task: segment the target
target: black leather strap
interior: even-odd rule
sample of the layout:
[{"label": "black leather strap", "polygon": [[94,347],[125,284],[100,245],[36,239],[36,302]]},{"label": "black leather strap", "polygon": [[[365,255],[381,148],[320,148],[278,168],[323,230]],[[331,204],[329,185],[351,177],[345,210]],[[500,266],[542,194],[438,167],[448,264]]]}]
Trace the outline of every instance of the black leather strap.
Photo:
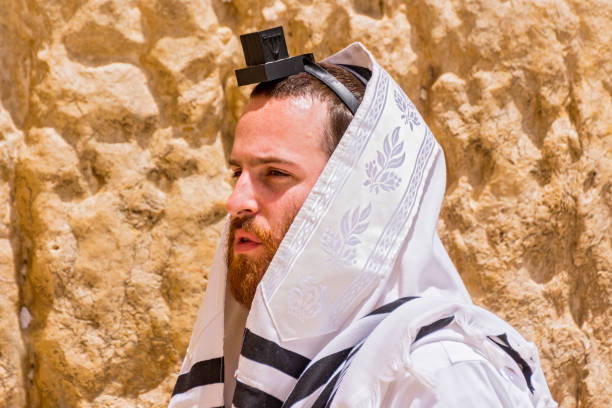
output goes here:
[{"label": "black leather strap", "polygon": [[359,106],[359,102],[357,98],[339,81],[335,77],[322,67],[315,63],[304,63],[304,71],[318,79],[330,88],[348,108],[354,116]]},{"label": "black leather strap", "polygon": [[354,76],[366,87],[368,82],[371,77],[372,73],[369,69],[362,67],[354,65],[342,64],[337,65],[348,71]]}]

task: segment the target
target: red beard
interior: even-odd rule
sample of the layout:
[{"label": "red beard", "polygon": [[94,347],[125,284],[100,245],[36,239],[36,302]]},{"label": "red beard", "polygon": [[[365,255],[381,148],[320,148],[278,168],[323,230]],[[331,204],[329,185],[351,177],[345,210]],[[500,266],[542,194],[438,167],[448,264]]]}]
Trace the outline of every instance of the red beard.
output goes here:
[{"label": "red beard", "polygon": [[[265,230],[255,225],[253,217],[247,218],[231,218],[228,240],[227,265],[228,270],[227,283],[235,299],[240,303],[250,308],[257,287],[264,275],[285,233],[292,221],[293,216],[276,237],[269,230]],[[256,236],[262,245],[263,253],[256,257],[252,255],[240,254],[234,254],[235,236],[235,231],[239,228]]]}]

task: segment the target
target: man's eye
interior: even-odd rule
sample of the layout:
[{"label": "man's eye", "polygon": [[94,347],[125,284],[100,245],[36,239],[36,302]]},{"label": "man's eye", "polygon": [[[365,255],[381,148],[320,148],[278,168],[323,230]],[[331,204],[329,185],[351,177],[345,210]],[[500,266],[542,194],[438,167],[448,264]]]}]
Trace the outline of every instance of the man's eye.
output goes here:
[{"label": "man's eye", "polygon": [[288,177],[289,175],[289,174],[279,170],[273,169],[272,169],[268,171],[268,175],[270,176],[277,177]]},{"label": "man's eye", "polygon": [[242,172],[242,170],[240,169],[236,169],[231,171],[231,177],[236,180],[237,179],[239,178]]}]

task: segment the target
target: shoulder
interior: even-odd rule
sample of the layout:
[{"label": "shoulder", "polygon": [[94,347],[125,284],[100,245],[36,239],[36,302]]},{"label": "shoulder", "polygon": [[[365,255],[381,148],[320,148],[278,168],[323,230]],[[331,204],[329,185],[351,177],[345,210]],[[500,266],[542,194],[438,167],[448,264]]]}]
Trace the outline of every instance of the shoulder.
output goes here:
[{"label": "shoulder", "polygon": [[[470,305],[445,305],[419,302],[412,308],[394,311],[372,331],[347,369],[342,382],[338,388],[333,406],[406,407],[555,407],[537,360],[537,351],[506,323],[477,307]],[[498,339],[494,336],[505,333],[509,334]],[[512,345],[516,346],[520,351],[515,350]]]},{"label": "shoulder", "polygon": [[532,395],[527,382],[515,361],[502,355],[494,356],[495,361],[483,351],[460,339],[456,328],[450,327],[433,334],[431,339],[423,339],[423,344],[416,342],[410,352],[411,366],[411,375],[395,378],[386,398],[392,398],[394,393],[411,400],[430,401],[437,407],[533,407]]}]

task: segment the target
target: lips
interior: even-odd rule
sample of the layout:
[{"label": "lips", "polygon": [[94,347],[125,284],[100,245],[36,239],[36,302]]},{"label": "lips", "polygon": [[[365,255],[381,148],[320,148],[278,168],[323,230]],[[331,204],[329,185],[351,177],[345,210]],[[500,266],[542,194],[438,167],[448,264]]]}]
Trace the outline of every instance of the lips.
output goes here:
[{"label": "lips", "polygon": [[240,228],[235,231],[234,244],[234,253],[245,253],[255,249],[262,245],[256,235],[246,232]]}]

